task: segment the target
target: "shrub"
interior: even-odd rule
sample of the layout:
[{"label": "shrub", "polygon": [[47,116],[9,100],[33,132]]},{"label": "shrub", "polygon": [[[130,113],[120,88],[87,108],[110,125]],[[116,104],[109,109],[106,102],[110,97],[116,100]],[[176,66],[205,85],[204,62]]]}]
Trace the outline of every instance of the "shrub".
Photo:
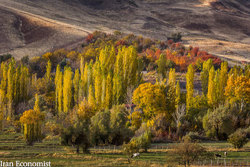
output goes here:
[{"label": "shrub", "polygon": [[175,42],[180,42],[182,38],[182,36],[180,32],[176,33],[171,34],[170,40],[171,39]]},{"label": "shrub", "polygon": [[151,133],[149,130],[147,131],[137,138],[137,142],[139,143],[140,148],[144,150],[144,152],[147,152],[148,148],[150,148],[151,144]]},{"label": "shrub", "polygon": [[144,133],[137,137],[133,137],[128,144],[123,144],[123,149],[125,153],[131,155],[136,152],[139,152],[140,149],[143,149],[145,153],[146,151],[147,153],[148,148],[150,148],[151,144],[151,134],[150,130],[145,131]]},{"label": "shrub", "polygon": [[185,166],[189,165],[188,166],[195,161],[206,158],[209,158],[210,156],[210,155],[203,146],[200,145],[196,143],[191,143],[190,141],[186,140],[182,143],[178,144],[175,148],[175,152],[177,155],[176,159],[179,163],[185,165]]},{"label": "shrub", "polygon": [[138,142],[134,138],[132,139],[131,140],[128,144],[125,144],[124,142],[123,147],[123,152],[126,156],[127,154],[128,160],[129,164],[130,163],[130,159],[134,153],[139,152],[140,147]]},{"label": "shrub", "polygon": [[199,132],[190,132],[186,134],[183,138],[183,140],[187,140],[191,142],[194,142],[202,140],[207,140],[207,138],[202,136],[197,133]]},{"label": "shrub", "polygon": [[89,153],[89,152],[88,148],[90,147],[89,130],[89,125],[88,121],[81,121],[83,122],[78,122],[74,125],[64,129],[63,133],[61,135],[61,144],[64,145],[75,146],[76,148],[76,152],[79,153],[81,147],[83,151],[83,153]]},{"label": "shrub", "polygon": [[229,136],[228,142],[232,144],[234,147],[234,148],[239,149],[243,147],[244,145],[248,143],[248,138],[247,140],[246,133],[241,129],[238,130]]}]

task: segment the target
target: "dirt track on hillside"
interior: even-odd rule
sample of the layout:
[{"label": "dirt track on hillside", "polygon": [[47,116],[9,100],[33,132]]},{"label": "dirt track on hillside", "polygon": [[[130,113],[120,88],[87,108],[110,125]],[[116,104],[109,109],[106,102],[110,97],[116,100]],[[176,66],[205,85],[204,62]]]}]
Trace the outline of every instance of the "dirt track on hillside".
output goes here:
[{"label": "dirt track on hillside", "polygon": [[[198,46],[207,51],[234,60],[250,62],[250,11],[249,7],[250,3],[245,0],[240,0],[236,2],[232,2],[229,0],[219,0],[215,1],[211,4],[206,0],[192,0],[188,1],[176,0],[135,0],[135,4],[130,4],[123,0],[119,1],[119,3],[114,0],[104,0],[105,3],[99,5],[86,3],[90,0],[73,0],[69,1],[57,0],[38,0],[34,1],[22,0],[0,0],[0,14],[4,16],[5,20],[0,19],[0,23],[3,22],[5,26],[0,27],[0,35],[4,36],[0,42],[0,54],[8,52],[19,58],[25,55],[37,56],[47,51],[73,44],[81,41],[86,34],[95,30],[100,30],[110,33],[115,30],[119,30],[126,33],[131,33],[157,39],[164,40],[174,32],[183,32],[184,44],[189,45]],[[20,30],[20,24],[18,24],[18,19],[27,23],[28,27],[25,33]],[[11,18],[12,22],[6,22],[6,18]]]}]

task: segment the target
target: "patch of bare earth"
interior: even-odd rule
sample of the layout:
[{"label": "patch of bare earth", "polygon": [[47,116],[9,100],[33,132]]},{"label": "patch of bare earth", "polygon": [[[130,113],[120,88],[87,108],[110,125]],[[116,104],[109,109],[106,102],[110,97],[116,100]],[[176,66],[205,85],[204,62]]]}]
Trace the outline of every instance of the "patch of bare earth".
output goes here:
[{"label": "patch of bare earth", "polygon": [[66,47],[82,40],[84,36],[88,35],[88,32],[73,26],[51,20],[25,12],[9,8],[9,9],[0,8],[0,13],[6,13],[4,17],[1,17],[0,22],[3,26],[0,29],[1,38],[0,43],[0,53],[7,53],[11,54],[18,59],[26,55],[31,56],[39,56],[49,51],[57,49],[62,47]]}]

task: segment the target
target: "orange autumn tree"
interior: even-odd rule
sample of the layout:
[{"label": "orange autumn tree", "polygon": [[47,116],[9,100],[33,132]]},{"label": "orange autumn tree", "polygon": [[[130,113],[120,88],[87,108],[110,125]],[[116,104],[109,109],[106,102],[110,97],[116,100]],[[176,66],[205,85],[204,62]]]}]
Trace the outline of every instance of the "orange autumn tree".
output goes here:
[{"label": "orange autumn tree", "polygon": [[36,95],[36,99],[34,109],[26,110],[20,118],[20,122],[23,126],[23,131],[26,142],[28,145],[32,145],[33,143],[33,142],[41,140],[41,126],[45,118],[44,117],[44,113],[43,115],[40,111],[39,103],[39,99],[38,95]]}]

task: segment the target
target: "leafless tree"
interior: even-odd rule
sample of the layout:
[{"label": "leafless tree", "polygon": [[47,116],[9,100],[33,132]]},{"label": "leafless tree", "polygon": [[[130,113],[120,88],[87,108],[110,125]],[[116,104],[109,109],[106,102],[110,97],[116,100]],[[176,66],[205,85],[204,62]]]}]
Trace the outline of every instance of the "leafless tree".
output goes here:
[{"label": "leafless tree", "polygon": [[173,117],[176,124],[177,130],[177,135],[179,132],[179,130],[181,119],[185,116],[186,112],[186,105],[184,104],[180,104],[182,105],[178,105],[177,109],[176,107],[176,111],[177,112],[173,113]]}]

